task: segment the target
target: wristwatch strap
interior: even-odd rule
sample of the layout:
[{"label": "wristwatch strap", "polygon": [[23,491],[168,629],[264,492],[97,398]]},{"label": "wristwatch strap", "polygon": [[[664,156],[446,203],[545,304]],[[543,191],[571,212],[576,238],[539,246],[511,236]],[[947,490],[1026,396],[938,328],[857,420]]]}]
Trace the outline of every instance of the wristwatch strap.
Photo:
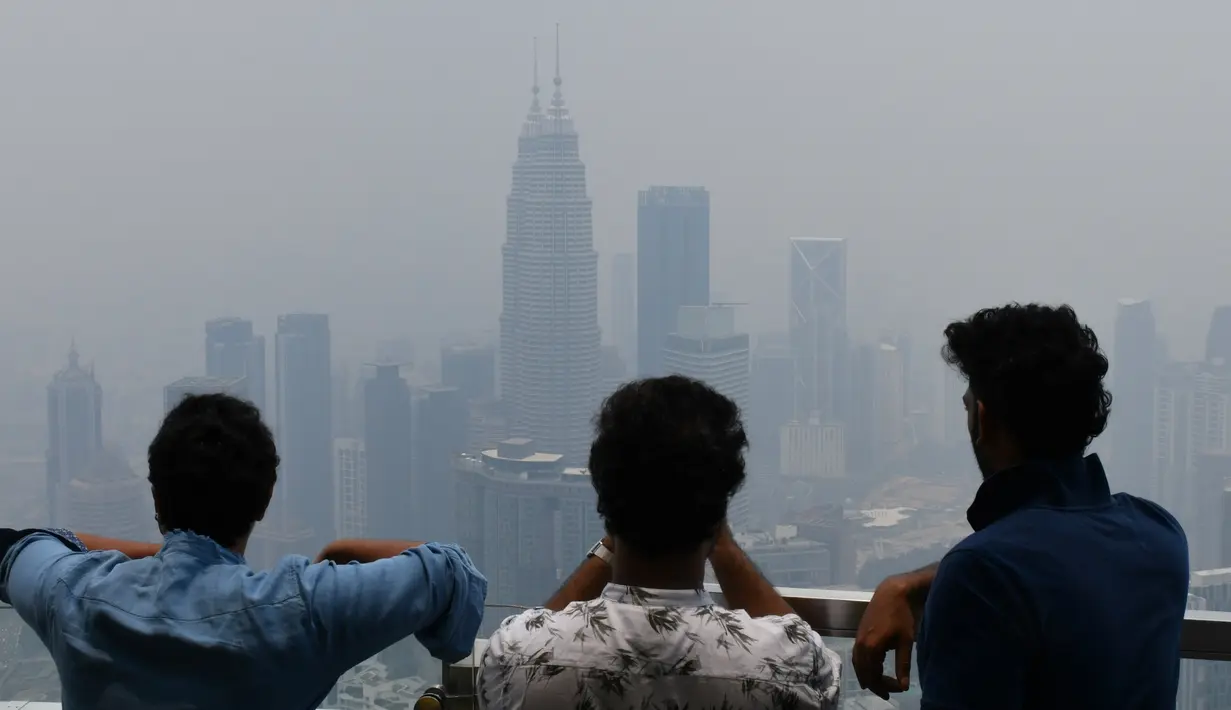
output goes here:
[{"label": "wristwatch strap", "polygon": [[600,540],[591,547],[586,557],[596,557],[609,565],[611,565],[612,551],[605,546],[601,540]]}]

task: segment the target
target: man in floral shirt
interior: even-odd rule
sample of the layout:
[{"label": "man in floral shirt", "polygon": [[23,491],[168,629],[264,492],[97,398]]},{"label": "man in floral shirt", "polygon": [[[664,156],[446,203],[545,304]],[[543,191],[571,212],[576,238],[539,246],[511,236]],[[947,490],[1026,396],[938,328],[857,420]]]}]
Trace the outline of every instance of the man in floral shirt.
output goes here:
[{"label": "man in floral shirt", "polygon": [[[591,477],[608,533],[547,605],[504,620],[484,654],[478,685],[481,706],[493,710],[575,708],[802,708],[837,708],[841,661],[768,583],[735,542],[726,523],[727,505],[745,480],[744,458],[747,440],[736,405],[701,382],[674,376],[626,383],[603,404],[590,457]],[[717,606],[703,587],[707,560],[711,564],[725,597],[725,607]]]}]

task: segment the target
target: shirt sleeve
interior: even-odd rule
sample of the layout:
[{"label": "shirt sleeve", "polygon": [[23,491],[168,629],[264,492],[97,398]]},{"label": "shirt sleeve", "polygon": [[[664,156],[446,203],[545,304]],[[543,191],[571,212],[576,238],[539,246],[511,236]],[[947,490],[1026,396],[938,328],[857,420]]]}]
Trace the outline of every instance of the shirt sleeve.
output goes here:
[{"label": "shirt sleeve", "polygon": [[49,599],[51,590],[60,577],[56,570],[57,564],[87,550],[74,535],[69,531],[32,529],[22,530],[0,529],[0,602],[11,604],[21,617],[43,639],[50,631]]},{"label": "shirt sleeve", "polygon": [[922,694],[921,710],[1014,710],[1022,707],[1026,667],[1033,649],[1026,607],[1015,584],[1004,570],[982,554],[966,550],[950,552],[942,561],[927,598],[919,638],[919,665]]},{"label": "shirt sleeve", "polygon": [[[507,707],[517,707],[516,703],[509,702],[508,697],[517,697],[519,692],[524,693],[524,679],[516,678],[517,670],[527,659],[524,653],[517,652],[526,647],[524,633],[519,636],[519,631],[543,626],[551,619],[553,612],[544,608],[536,608],[506,618],[490,638],[481,659],[476,680],[475,693],[479,708],[483,710],[494,710]],[[517,688],[513,687],[519,680],[523,681]]]},{"label": "shirt sleeve", "polygon": [[336,565],[330,562],[306,565],[300,575],[310,616],[328,657],[337,661],[340,671],[355,665],[411,634],[434,656],[451,663],[470,655],[483,617],[487,581],[460,547],[431,543],[407,550],[395,557],[364,564]]}]

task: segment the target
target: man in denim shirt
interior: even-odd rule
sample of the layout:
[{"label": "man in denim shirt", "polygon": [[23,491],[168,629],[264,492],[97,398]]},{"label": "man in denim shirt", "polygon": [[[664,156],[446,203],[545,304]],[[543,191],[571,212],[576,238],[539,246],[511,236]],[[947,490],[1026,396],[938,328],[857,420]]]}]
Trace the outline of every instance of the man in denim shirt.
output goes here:
[{"label": "man in denim shirt", "polygon": [[167,416],[149,449],[149,468],[157,518],[165,539],[162,546],[111,540],[63,531],[0,531],[0,600],[11,603],[49,649],[61,677],[65,710],[92,708],[156,709],[316,708],[343,672],[406,636],[414,635],[433,655],[451,662],[470,654],[481,621],[487,584],[463,551],[455,546],[389,541],[338,541],[325,548],[316,564],[298,555],[286,557],[267,573],[250,570],[242,556],[251,531],[271,501],[279,458],[270,432],[252,405],[224,395],[189,396]]}]

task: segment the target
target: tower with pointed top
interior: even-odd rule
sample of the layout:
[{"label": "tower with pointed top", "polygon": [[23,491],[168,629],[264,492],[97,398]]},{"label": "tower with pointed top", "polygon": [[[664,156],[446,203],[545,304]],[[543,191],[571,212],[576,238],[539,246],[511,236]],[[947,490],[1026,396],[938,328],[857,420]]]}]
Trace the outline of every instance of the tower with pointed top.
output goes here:
[{"label": "tower with pointed top", "polygon": [[507,204],[507,230],[503,253],[503,305],[500,321],[500,392],[508,411],[510,434],[534,439],[538,451],[563,454],[569,462],[584,462],[589,446],[591,418],[599,400],[600,336],[597,313],[597,256],[593,244],[590,200],[586,193],[585,168],[579,157],[579,139],[563,96],[559,62],[559,36],[557,28],[555,88],[545,113],[538,101],[537,61],[530,109],[522,126]]},{"label": "tower with pointed top", "polygon": [[102,391],[94,376],[93,369],[82,368],[75,344],[69,350],[67,366],[56,373],[48,387],[48,424],[49,442],[46,457],[47,474],[46,493],[50,524],[57,525],[62,522],[63,512],[59,498],[64,485],[76,479],[83,478],[102,448]]}]

